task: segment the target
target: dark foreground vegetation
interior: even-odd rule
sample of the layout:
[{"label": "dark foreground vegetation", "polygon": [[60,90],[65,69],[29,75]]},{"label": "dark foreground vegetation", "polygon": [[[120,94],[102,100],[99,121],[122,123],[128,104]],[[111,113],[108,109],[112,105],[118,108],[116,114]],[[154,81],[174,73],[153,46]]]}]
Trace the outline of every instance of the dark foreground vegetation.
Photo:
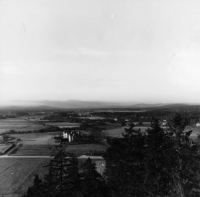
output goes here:
[{"label": "dark foreground vegetation", "polygon": [[58,153],[48,166],[49,170],[48,174],[42,179],[36,175],[34,181],[33,186],[29,188],[24,197],[69,197],[103,197],[101,196],[118,197],[195,197],[200,196],[200,156],[199,147],[193,143],[190,138],[191,131],[183,132],[187,124],[184,118],[177,113],[169,124],[169,128],[165,129],[160,128],[159,119],[154,119],[151,126],[146,133],[142,133],[132,125],[125,131],[124,138],[118,139],[113,139],[109,141],[109,146],[104,156],[106,163],[106,169],[103,175],[98,174],[90,158],[80,167],[78,167],[78,160],[73,154],[67,153],[62,145],[58,146]]}]

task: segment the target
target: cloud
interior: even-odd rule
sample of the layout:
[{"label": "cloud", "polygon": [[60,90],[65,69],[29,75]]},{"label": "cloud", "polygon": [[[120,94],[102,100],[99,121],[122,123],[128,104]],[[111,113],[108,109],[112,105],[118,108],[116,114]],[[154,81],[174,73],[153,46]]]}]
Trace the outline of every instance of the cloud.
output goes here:
[{"label": "cloud", "polygon": [[75,49],[72,49],[60,50],[58,53],[66,55],[73,56],[75,55],[78,56],[82,55],[94,57],[99,57],[108,56],[112,54],[109,52],[97,50],[92,49],[83,47],[79,47]]},{"label": "cloud", "polygon": [[[75,49],[69,49],[57,51],[56,53],[69,56],[80,56],[97,57],[95,58],[102,57],[109,57],[118,56],[116,57],[123,56],[132,56],[137,54],[138,55],[143,55],[143,53],[133,50],[109,50],[105,51],[94,49],[83,47],[79,47]],[[52,51],[53,53],[53,48]]]},{"label": "cloud", "polygon": [[23,74],[23,70],[19,62],[3,61],[0,67],[1,73],[3,75],[21,75]]},{"label": "cloud", "polygon": [[112,54],[110,52],[102,51],[94,50],[87,48],[80,47],[79,46],[78,51],[80,55],[82,54],[83,55],[87,55],[97,57],[108,56]]},{"label": "cloud", "polygon": [[199,53],[200,55],[200,50],[199,46],[193,43],[194,44],[190,44],[190,46],[176,53],[173,57],[170,65],[167,70],[169,75],[170,83],[186,88],[193,91],[199,91],[200,77],[200,58]]}]

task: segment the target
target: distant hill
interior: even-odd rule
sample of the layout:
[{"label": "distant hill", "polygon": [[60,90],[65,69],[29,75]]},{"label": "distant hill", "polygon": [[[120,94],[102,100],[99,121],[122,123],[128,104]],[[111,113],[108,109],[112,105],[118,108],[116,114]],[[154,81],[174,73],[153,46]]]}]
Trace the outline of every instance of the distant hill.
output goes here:
[{"label": "distant hill", "polygon": [[0,106],[1,113],[3,111],[14,111],[12,110],[17,111],[36,111],[41,110],[39,111],[44,110],[51,110],[55,108],[48,106],[41,105],[39,106]]},{"label": "distant hill", "polygon": [[[92,101],[83,101],[77,100],[59,101],[52,101],[46,100],[44,101],[40,101],[41,105],[48,106],[55,108],[75,109],[97,108],[103,108],[101,109],[110,108],[124,108],[139,109],[143,109],[162,108],[171,108],[184,107],[193,106],[193,105],[181,103],[168,104],[166,103],[158,103],[154,104],[142,103],[135,104],[131,103],[124,103],[110,102]],[[194,105],[197,106],[199,105]]]},{"label": "distant hill", "polygon": [[82,108],[110,108],[123,107],[126,105],[119,103],[106,102],[94,101],[82,101],[76,100],[60,101],[51,101],[45,100],[47,101],[41,101],[41,105],[42,104],[46,106],[50,106],[56,108],[66,108],[71,109],[71,108],[75,109]]},{"label": "distant hill", "polygon": [[152,104],[140,103],[138,104],[132,105],[129,107],[134,108],[150,108],[154,107],[152,108],[157,107],[161,107],[167,105],[165,104],[160,104],[162,103],[156,104]]},{"label": "distant hill", "polygon": [[138,110],[145,109],[149,110],[158,109],[170,109],[181,108],[196,107],[200,107],[200,105],[195,105],[176,103],[172,104],[162,103],[151,104],[145,103],[137,103],[139,104],[127,103],[108,102],[94,101],[83,101],[77,100],[59,101],[55,101],[46,100],[42,101],[38,101],[35,105],[36,106],[24,106],[20,105],[3,107],[1,105],[0,109],[7,110],[34,110],[47,110],[60,109],[58,110],[65,109],[140,109]]}]

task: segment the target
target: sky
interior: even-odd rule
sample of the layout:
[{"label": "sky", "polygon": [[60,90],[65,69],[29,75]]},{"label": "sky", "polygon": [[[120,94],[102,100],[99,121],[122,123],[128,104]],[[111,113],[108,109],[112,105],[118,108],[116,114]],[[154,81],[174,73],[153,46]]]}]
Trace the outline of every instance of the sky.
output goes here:
[{"label": "sky", "polygon": [[16,103],[29,103],[42,100],[55,100],[60,101],[73,100],[144,103],[200,103],[200,1],[192,0],[95,0],[0,0],[0,105],[5,105]]}]

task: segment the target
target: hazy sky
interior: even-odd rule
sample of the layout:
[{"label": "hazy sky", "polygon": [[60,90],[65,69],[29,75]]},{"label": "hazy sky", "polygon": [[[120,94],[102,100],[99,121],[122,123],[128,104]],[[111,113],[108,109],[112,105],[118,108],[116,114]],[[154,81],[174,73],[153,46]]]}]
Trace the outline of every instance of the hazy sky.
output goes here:
[{"label": "hazy sky", "polygon": [[116,101],[149,102],[191,102],[200,103],[200,1],[185,0],[129,0],[11,0],[0,0],[0,104],[6,104],[20,100],[26,101],[41,100],[65,100],[72,99],[81,100]]}]

